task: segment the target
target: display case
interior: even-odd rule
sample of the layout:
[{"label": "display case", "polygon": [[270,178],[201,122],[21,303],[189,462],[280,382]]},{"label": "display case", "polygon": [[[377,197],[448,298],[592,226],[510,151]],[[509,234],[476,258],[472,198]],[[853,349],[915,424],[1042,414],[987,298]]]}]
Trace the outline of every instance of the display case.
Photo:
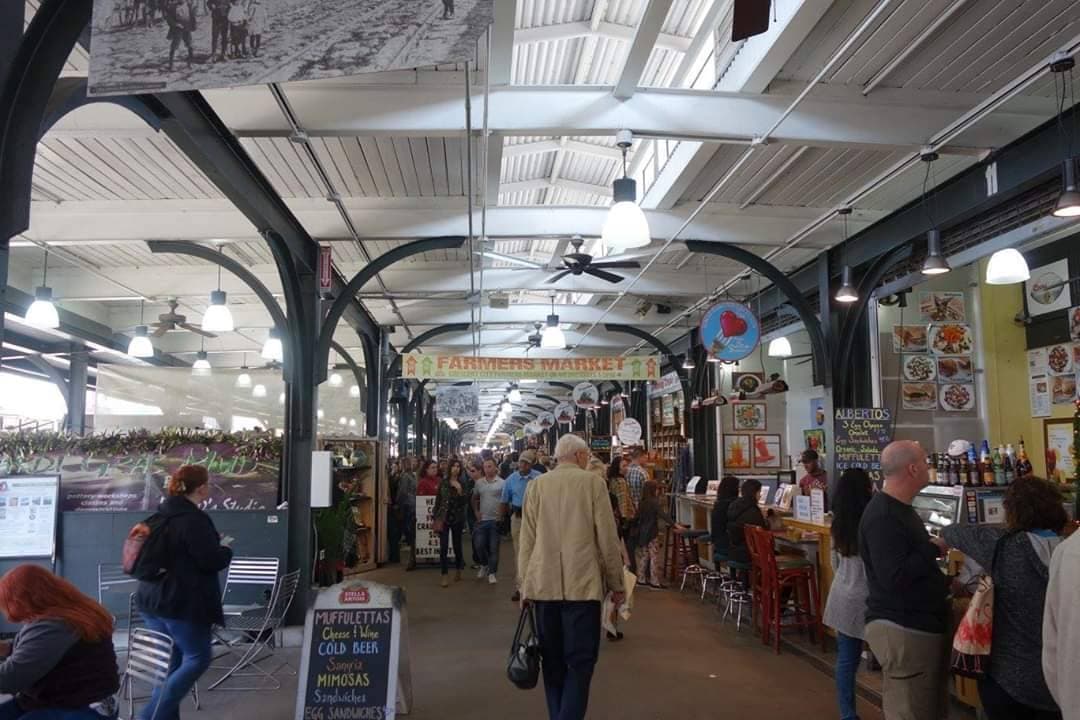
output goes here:
[{"label": "display case", "polygon": [[342,562],[344,574],[348,575],[375,569],[377,565],[377,549],[378,543],[376,530],[380,525],[377,501],[382,494],[379,487],[381,466],[377,441],[369,438],[343,437],[325,437],[320,440],[320,448],[333,453],[333,510],[348,505],[347,520],[344,524]]}]

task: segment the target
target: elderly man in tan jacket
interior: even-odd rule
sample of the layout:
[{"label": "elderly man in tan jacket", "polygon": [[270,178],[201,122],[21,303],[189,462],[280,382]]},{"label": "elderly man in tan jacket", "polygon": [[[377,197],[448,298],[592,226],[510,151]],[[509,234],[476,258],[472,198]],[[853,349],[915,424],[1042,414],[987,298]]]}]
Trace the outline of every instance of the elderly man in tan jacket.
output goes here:
[{"label": "elderly man in tan jacket", "polygon": [[545,692],[551,720],[579,720],[585,716],[591,679],[598,655],[601,630],[601,604],[607,590],[612,592],[617,606],[624,596],[622,557],[607,488],[600,476],[586,470],[590,457],[589,447],[579,436],[567,434],[560,438],[555,449],[557,468],[530,481],[525,498],[517,563],[523,603],[533,603],[540,636]]}]

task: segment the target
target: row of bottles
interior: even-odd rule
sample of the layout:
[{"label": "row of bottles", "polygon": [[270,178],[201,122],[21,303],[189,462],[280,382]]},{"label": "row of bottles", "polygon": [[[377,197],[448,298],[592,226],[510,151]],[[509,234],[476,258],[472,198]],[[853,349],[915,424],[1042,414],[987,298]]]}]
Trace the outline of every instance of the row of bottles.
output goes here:
[{"label": "row of bottles", "polygon": [[967,486],[1003,486],[1011,484],[1017,479],[1032,475],[1033,469],[1021,438],[1016,453],[1011,443],[1004,446],[999,445],[991,452],[988,441],[984,440],[978,457],[976,457],[975,446],[971,446],[966,455],[956,457],[943,453],[934,453],[928,459],[930,483],[936,485]]}]

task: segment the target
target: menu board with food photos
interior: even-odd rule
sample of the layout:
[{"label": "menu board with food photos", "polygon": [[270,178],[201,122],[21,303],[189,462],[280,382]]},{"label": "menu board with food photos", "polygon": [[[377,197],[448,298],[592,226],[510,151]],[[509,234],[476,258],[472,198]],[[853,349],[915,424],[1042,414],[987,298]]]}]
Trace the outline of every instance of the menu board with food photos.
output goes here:
[{"label": "menu board with food photos", "polygon": [[1080,371],[1080,343],[1067,342],[1032,349],[1027,352],[1032,416],[1037,417],[1050,416],[1050,405],[1065,405],[1076,401],[1078,387],[1077,378]]}]

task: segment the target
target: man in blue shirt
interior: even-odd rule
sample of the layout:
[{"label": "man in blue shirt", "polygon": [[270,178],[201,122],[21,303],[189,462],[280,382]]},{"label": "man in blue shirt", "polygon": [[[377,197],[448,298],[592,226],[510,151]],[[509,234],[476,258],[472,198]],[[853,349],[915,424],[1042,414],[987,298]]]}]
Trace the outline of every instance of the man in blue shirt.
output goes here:
[{"label": "man in blue shirt", "polygon": [[[517,558],[522,511],[527,485],[533,478],[538,477],[541,473],[533,468],[536,458],[535,453],[530,449],[521,454],[518,461],[518,469],[509,475],[506,480],[503,492],[501,510],[504,517],[510,515],[512,545],[514,549],[515,564]],[[512,598],[514,602],[519,601],[520,595],[517,588]]]}]

